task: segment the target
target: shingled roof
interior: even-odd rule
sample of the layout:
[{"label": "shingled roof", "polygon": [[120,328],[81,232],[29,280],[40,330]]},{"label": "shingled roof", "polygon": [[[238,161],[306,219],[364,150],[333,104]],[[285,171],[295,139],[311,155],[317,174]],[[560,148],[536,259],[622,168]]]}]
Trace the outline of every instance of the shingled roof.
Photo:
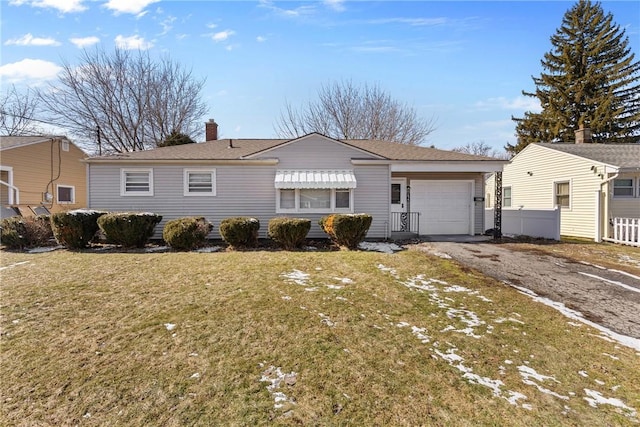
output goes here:
[{"label": "shingled roof", "polygon": [[[163,161],[172,160],[244,160],[255,156],[265,151],[290,142],[290,139],[222,139],[199,143],[165,147],[142,151],[123,153],[99,157],[94,157],[89,160]],[[498,161],[499,159],[431,148],[373,140],[346,140],[338,142],[369,152],[386,160],[407,161]]]},{"label": "shingled roof", "polygon": [[577,144],[538,143],[539,146],[578,156],[595,161],[622,168],[640,168],[640,144],[595,144],[591,143]]},{"label": "shingled roof", "polygon": [[67,139],[63,136],[43,135],[38,135],[36,136],[0,136],[0,150],[2,150],[20,147],[33,144],[51,141],[53,139]]}]

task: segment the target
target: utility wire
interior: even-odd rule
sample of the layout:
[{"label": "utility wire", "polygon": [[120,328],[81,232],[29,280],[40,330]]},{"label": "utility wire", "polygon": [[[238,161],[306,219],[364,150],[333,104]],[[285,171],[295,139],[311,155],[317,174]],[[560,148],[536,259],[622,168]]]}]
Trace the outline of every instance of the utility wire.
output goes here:
[{"label": "utility wire", "polygon": [[24,116],[7,112],[3,110],[0,110],[0,114],[22,119],[41,123],[60,127],[66,127],[66,125],[61,124],[57,123]]}]

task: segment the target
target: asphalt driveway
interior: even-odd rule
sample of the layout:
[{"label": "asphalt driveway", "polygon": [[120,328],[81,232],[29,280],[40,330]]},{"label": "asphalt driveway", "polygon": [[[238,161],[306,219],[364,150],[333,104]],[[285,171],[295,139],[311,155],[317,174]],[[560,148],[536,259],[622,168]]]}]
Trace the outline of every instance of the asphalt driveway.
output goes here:
[{"label": "asphalt driveway", "polygon": [[513,250],[498,244],[475,242],[460,243],[445,241],[427,242],[416,245],[417,249],[441,255],[446,254],[462,264],[480,271],[485,274],[503,282],[528,289],[543,297],[562,303],[567,307],[580,312],[589,320],[618,333],[640,339],[640,277],[624,272],[551,255]]}]

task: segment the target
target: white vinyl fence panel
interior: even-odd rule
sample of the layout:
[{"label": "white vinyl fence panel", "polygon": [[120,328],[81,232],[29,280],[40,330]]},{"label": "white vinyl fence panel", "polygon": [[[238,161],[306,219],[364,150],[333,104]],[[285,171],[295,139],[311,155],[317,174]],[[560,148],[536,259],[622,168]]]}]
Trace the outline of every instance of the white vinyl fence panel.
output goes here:
[{"label": "white vinyl fence panel", "polygon": [[613,223],[613,238],[608,240],[617,243],[640,247],[640,218],[614,218]]},{"label": "white vinyl fence panel", "polygon": [[[530,209],[502,208],[502,235],[520,235],[558,240],[560,240],[560,209]],[[494,217],[495,213],[493,208],[487,208],[485,211],[485,230],[494,228]]]}]

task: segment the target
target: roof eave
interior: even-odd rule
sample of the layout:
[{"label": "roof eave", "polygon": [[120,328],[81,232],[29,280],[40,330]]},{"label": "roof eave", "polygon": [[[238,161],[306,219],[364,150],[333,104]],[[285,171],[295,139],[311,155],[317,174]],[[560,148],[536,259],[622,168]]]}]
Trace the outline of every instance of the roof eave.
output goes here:
[{"label": "roof eave", "polygon": [[121,158],[114,159],[94,158],[83,159],[84,163],[93,164],[150,164],[173,165],[189,165],[193,164],[204,165],[274,165],[278,164],[279,160],[274,158],[268,159],[143,159]]}]

